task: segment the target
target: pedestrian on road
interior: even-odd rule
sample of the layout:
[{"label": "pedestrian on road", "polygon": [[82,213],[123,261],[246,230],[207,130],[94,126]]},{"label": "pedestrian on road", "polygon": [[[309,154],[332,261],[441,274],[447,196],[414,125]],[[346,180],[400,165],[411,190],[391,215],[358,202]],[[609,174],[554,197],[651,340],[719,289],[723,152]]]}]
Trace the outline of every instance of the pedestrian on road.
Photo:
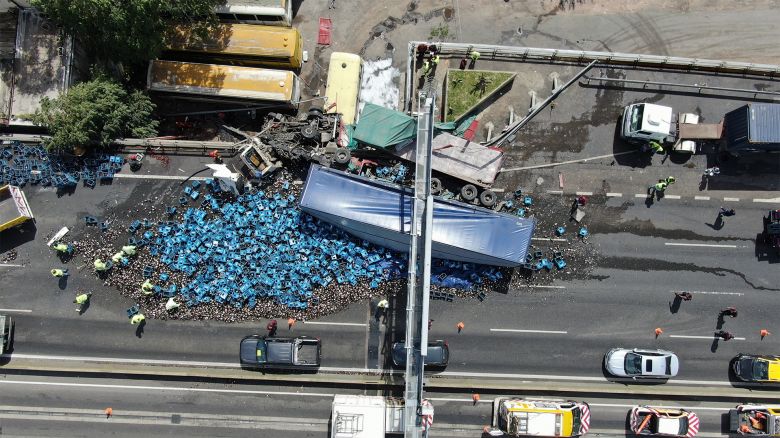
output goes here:
[{"label": "pedestrian on road", "polygon": [[113,262],[114,263],[120,263],[125,256],[124,252],[120,251],[119,251],[112,256],[111,259]]},{"label": "pedestrian on road", "polygon": [[581,196],[577,196],[576,199],[577,206],[585,206],[587,203],[589,199],[588,197],[584,195],[579,195]]},{"label": "pedestrian on road", "polygon": [[692,295],[690,292],[684,291],[682,292],[675,292],[675,296],[680,298],[681,300],[686,301],[691,301],[692,299]]},{"label": "pedestrian on road", "polygon": [[52,246],[52,249],[56,251],[59,255],[63,255],[67,254],[70,255],[73,253],[73,249],[72,245],[66,244],[60,242]]},{"label": "pedestrian on road", "polygon": [[465,70],[467,66],[468,62],[468,58],[462,58],[459,67],[460,70]]},{"label": "pedestrian on road", "polygon": [[268,336],[271,337],[275,335],[277,330],[278,323],[277,320],[273,319],[267,324],[266,329],[268,332]]},{"label": "pedestrian on road", "polygon": [[470,49],[468,56],[470,57],[472,64],[472,65],[479,59],[481,55],[480,52],[477,51],[472,49],[471,51]]},{"label": "pedestrian on road", "polygon": [[735,307],[731,306],[721,310],[720,314],[724,316],[728,316],[733,318],[737,317],[738,313],[737,309]]},{"label": "pedestrian on road", "polygon": [[734,216],[735,214],[735,210],[733,209],[727,209],[723,207],[720,207],[720,210],[719,215],[722,216]]},{"label": "pedestrian on road", "polygon": [[134,245],[127,245],[122,247],[122,252],[128,256],[132,256],[136,255],[136,246]]},{"label": "pedestrian on road", "polygon": [[107,407],[104,411],[107,419],[111,417],[113,413],[113,409],[111,407]]},{"label": "pedestrian on road", "polygon": [[145,315],[141,313],[137,313],[131,317],[130,322],[133,325],[137,325],[143,323],[145,320]]},{"label": "pedestrian on road", "polygon": [[720,330],[715,332],[715,336],[722,339],[726,341],[733,339],[735,336],[731,333],[727,331]]},{"label": "pedestrian on road", "polygon": [[61,277],[65,277],[69,276],[69,274],[68,269],[63,269],[55,268],[50,271],[53,276],[58,278]]},{"label": "pedestrian on road", "polygon": [[654,141],[650,141],[648,145],[649,149],[653,151],[654,153],[659,154],[663,154],[664,152],[663,146],[659,143]]},{"label": "pedestrian on road", "polygon": [[432,325],[432,324],[434,321],[433,319],[429,319],[428,322],[428,329],[430,332]]},{"label": "pedestrian on road", "polygon": [[427,76],[430,73],[431,69],[431,64],[429,60],[427,58],[423,63],[422,69],[423,73],[423,76]]},{"label": "pedestrian on road", "polygon": [[73,303],[77,304],[76,310],[77,312],[81,312],[84,307],[89,301],[91,297],[92,293],[90,292],[91,293],[81,294],[77,295],[74,300]]}]

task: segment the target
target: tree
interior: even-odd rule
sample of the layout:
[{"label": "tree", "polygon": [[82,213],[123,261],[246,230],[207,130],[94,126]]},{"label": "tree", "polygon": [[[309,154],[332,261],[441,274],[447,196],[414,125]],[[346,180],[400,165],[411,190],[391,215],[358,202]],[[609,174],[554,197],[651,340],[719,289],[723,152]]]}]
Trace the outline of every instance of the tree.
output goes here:
[{"label": "tree", "polygon": [[217,23],[214,7],[225,0],[32,0],[32,4],[84,44],[86,49],[91,53],[102,59],[131,64],[143,62],[156,57],[163,47],[164,38],[174,24],[188,24],[203,30]]},{"label": "tree", "polygon": [[120,84],[103,76],[98,76],[92,80],[72,86],[65,94],[53,99],[44,96],[39,109],[29,118],[36,124],[47,128],[52,137],[46,144],[47,148],[71,151],[75,146],[92,147],[106,147],[115,139],[129,136],[142,138],[156,135],[157,121],[152,119],[152,114],[155,108],[149,97],[142,92],[136,91],[129,94]]}]

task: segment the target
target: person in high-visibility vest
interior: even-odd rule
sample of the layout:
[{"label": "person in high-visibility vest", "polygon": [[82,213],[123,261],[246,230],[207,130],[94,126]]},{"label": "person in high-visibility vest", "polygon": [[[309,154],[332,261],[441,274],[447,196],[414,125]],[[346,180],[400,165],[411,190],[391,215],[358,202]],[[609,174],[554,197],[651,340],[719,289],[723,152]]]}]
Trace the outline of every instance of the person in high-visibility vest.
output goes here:
[{"label": "person in high-visibility vest", "polygon": [[172,296],[166,303],[165,307],[167,311],[171,311],[176,309],[181,306],[175,301],[175,300]]},{"label": "person in high-visibility vest", "polygon": [[422,67],[423,73],[423,75],[428,75],[431,70],[431,65],[430,61],[426,59],[423,63],[423,69]]},{"label": "person in high-visibility vest", "polygon": [[83,293],[85,294],[81,294],[77,295],[73,302],[79,306],[75,310],[80,313],[85,304],[89,301],[92,294],[93,293]]},{"label": "person in high-visibility vest", "polygon": [[676,181],[675,177],[671,176],[670,176],[666,178],[666,183],[669,185],[674,184]]},{"label": "person in high-visibility vest", "polygon": [[55,277],[67,277],[69,274],[68,269],[63,269],[55,268],[50,270],[51,274]]},{"label": "person in high-visibility vest", "polygon": [[141,286],[141,290],[144,295],[152,295],[154,286],[149,279],[146,279],[142,285]]},{"label": "person in high-visibility vest", "polygon": [[136,246],[132,245],[127,245],[122,247],[122,252],[127,255],[130,256],[134,256],[136,253]]},{"label": "person in high-visibility vest", "polygon": [[138,313],[132,316],[130,321],[132,325],[137,325],[145,321],[145,317],[142,313]]},{"label": "person in high-visibility vest", "polygon": [[54,245],[52,245],[52,249],[53,249],[58,252],[57,253],[61,255],[66,254],[72,254],[73,250],[73,248],[71,245],[62,243],[58,243]]},{"label": "person in high-visibility vest", "polygon": [[94,267],[95,271],[100,272],[108,271],[107,270],[108,268],[105,262],[104,262],[100,259],[96,259],[94,262]]},{"label": "person in high-visibility vest", "polygon": [[479,52],[475,50],[471,50],[469,53],[469,57],[471,58],[472,62],[476,62],[479,58],[480,57],[480,53]]},{"label": "person in high-visibility vest", "polygon": [[650,141],[649,144],[650,149],[657,154],[663,154],[664,150],[661,144],[657,142],[653,141]]},{"label": "person in high-visibility vest", "polygon": [[121,251],[116,253],[111,257],[111,260],[115,263],[120,263],[122,259],[123,259],[125,254]]}]

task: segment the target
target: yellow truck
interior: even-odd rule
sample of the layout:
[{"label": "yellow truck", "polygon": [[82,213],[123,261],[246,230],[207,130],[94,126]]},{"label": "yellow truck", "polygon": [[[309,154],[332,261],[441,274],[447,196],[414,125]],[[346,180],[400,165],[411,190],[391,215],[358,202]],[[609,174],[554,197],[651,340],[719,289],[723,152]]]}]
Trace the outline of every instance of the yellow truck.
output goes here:
[{"label": "yellow truck", "polygon": [[9,185],[0,186],[0,232],[21,224],[29,220],[34,220],[34,216],[30,208],[25,195],[19,187]]},{"label": "yellow truck", "polygon": [[590,413],[588,404],[584,402],[547,400],[530,400],[518,398],[495,398],[493,405],[493,414],[492,429],[489,435],[518,437],[531,436],[556,437],[575,437],[584,435],[590,428]]}]

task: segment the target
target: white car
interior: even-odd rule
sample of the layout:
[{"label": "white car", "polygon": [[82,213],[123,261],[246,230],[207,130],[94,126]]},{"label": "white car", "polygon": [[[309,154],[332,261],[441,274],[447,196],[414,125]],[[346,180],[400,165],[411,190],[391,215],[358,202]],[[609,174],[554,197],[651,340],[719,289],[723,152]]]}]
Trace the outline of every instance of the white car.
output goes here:
[{"label": "white car", "polygon": [[677,375],[679,368],[679,359],[674,353],[664,350],[614,348],[605,355],[604,364],[605,368],[610,374],[620,377],[645,378],[669,378]]}]

